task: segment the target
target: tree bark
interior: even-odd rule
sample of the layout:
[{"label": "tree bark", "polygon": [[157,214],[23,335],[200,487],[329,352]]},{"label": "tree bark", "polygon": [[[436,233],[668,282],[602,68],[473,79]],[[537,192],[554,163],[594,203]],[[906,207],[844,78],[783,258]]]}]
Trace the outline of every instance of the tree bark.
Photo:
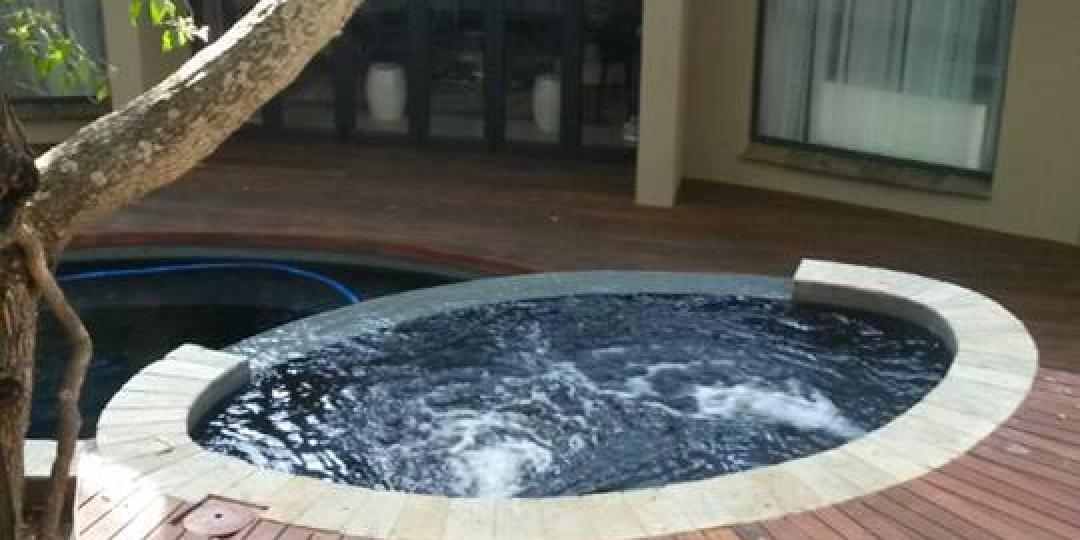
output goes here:
[{"label": "tree bark", "polygon": [[65,296],[54,277],[45,253],[34,231],[26,228],[15,232],[15,243],[20,248],[30,275],[36,287],[67,333],[71,350],[70,360],[57,395],[57,419],[56,452],[51,473],[49,494],[45,510],[37,524],[38,537],[45,540],[60,540],[62,527],[62,512],[65,507],[71,469],[82,424],[79,402],[82,388],[93,353],[92,340],[82,321]]},{"label": "tree bark", "polygon": [[36,329],[37,304],[30,277],[14,243],[14,238],[23,215],[26,202],[35,192],[40,182],[32,152],[6,95],[0,92],[0,285],[0,387],[0,469],[3,486],[0,513],[0,537],[7,538],[17,536],[22,529],[23,443],[29,415],[29,403],[33,377],[32,354]]},{"label": "tree bark", "polygon": [[[115,112],[87,126],[37,160],[42,183],[27,203],[9,206],[13,213],[7,231],[25,225],[35,231],[50,265],[75,232],[94,221],[181,177],[220,145],[266,102],[293,81],[311,58],[336,35],[364,0],[262,0],[222,38],[204,49],[164,82]],[[13,515],[16,523],[0,523],[0,539],[15,533],[21,510],[24,435],[27,427],[38,294],[22,257],[5,231],[0,246],[0,309],[4,318],[0,327],[0,455],[4,462],[12,507],[0,510],[0,516]]]}]

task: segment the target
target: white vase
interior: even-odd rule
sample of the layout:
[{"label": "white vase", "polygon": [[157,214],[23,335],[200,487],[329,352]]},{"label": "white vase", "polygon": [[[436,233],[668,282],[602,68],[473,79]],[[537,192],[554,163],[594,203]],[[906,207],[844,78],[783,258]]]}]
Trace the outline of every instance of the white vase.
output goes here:
[{"label": "white vase", "polygon": [[404,67],[395,63],[374,63],[369,69],[366,81],[366,92],[369,109],[374,119],[381,122],[394,122],[402,119],[405,111],[406,101],[406,76]]},{"label": "white vase", "polygon": [[553,74],[543,74],[536,77],[533,92],[533,115],[537,128],[544,134],[555,134],[559,132],[561,121],[561,102],[562,86],[560,76]]}]

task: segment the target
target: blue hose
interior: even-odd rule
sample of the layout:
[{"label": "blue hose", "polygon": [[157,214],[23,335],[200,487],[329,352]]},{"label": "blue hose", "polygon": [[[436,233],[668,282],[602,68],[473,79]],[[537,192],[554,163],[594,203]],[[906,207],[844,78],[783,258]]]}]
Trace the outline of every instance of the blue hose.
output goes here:
[{"label": "blue hose", "polygon": [[350,304],[354,304],[362,302],[361,296],[354,292],[345,285],[325,275],[286,264],[258,262],[231,262],[227,263],[200,263],[161,265],[142,268],[92,271],[62,275],[57,278],[60,283],[66,283],[98,279],[145,276],[158,274],[189,271],[223,269],[256,269],[276,271],[312,280],[321,283],[336,292]]}]

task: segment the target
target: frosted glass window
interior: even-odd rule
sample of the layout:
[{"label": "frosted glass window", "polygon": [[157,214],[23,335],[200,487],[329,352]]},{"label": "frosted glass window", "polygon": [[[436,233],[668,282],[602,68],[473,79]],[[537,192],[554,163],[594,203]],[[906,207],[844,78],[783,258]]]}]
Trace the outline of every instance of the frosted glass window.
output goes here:
[{"label": "frosted glass window", "polygon": [[756,133],[761,138],[826,147],[986,173],[993,171],[1013,5],[1013,0],[765,0]]}]

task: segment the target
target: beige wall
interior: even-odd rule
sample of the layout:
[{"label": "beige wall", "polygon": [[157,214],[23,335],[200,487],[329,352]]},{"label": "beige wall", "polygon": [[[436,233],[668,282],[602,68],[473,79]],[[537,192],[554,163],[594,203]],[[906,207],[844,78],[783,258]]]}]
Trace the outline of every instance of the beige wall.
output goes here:
[{"label": "beige wall", "polygon": [[934,194],[796,172],[787,169],[742,161],[739,157],[749,143],[757,21],[757,0],[693,0],[689,20],[689,75],[685,90],[686,108],[683,159],[685,177],[762,187],[893,210],[1069,243],[1080,243],[1080,0],[1019,0],[1008,76],[998,168],[994,178],[992,198],[988,201]]},{"label": "beige wall", "polygon": [[120,106],[162,80],[176,69],[187,57],[186,51],[178,51],[167,54],[161,52],[161,34],[142,25],[138,27],[131,25],[126,2],[118,2],[114,0],[102,0],[108,62],[114,68],[110,75],[110,85],[114,104]]},{"label": "beige wall", "polygon": [[683,159],[671,159],[677,155],[681,155],[684,144],[685,88],[686,77],[689,15],[691,0],[652,0],[645,3],[644,8],[642,71],[651,75],[642,79],[636,197],[637,204],[652,206],[671,206],[675,204],[679,185],[684,174]]}]

